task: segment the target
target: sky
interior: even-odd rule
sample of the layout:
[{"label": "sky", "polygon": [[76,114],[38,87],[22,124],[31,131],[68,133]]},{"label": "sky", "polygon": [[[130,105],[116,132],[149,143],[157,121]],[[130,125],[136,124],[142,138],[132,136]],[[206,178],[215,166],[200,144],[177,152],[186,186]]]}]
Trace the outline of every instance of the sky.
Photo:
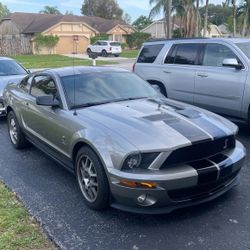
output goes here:
[{"label": "sky", "polygon": [[[64,14],[67,10],[72,12],[76,15],[81,15],[80,11],[83,1],[79,0],[54,0],[52,1],[46,0],[0,0],[0,2],[6,5],[11,12],[31,12],[36,13],[43,9],[43,7],[47,5],[52,6],[57,6],[60,12]],[[117,0],[118,3],[123,10],[131,16],[133,21],[142,14],[148,16],[150,9],[149,0]],[[210,0],[211,3],[218,4],[222,3],[222,0]]]}]

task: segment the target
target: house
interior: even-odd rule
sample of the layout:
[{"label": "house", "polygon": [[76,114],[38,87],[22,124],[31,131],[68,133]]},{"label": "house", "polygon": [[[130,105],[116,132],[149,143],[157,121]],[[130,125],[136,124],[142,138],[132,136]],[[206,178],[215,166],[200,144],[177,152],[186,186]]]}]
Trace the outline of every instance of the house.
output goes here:
[{"label": "house", "polygon": [[[224,37],[223,36],[223,35],[221,31],[217,25],[212,24],[211,23],[208,27],[207,31],[205,35],[205,37],[210,38]],[[201,34],[203,34],[203,28],[201,31]]]},{"label": "house", "polygon": [[[164,38],[166,37],[166,33],[165,28],[166,26],[167,28],[166,21],[163,19],[155,21],[149,25],[145,28],[140,31],[143,32],[148,33],[150,34],[152,38]],[[174,30],[180,27],[175,21],[174,19],[173,21],[173,30]]]},{"label": "house", "polygon": [[223,24],[222,24],[218,26],[219,29],[222,34],[222,37],[233,37],[233,35],[228,29],[227,25]]},{"label": "house", "polygon": [[[41,33],[44,35],[56,35],[59,37],[59,41],[53,51],[54,54],[81,53],[85,52],[87,47],[90,43],[90,38],[98,34],[102,34],[104,33],[108,35],[110,40],[115,40],[121,42],[126,42],[126,36],[134,32],[135,30],[132,26],[128,25],[121,21],[115,20],[110,20],[98,17],[90,16],[58,15],[31,13],[23,13],[17,12],[9,15],[0,21],[0,54],[33,54],[38,53],[34,42],[34,38],[37,33]],[[38,52],[44,54],[48,54],[48,50],[44,48]]]}]

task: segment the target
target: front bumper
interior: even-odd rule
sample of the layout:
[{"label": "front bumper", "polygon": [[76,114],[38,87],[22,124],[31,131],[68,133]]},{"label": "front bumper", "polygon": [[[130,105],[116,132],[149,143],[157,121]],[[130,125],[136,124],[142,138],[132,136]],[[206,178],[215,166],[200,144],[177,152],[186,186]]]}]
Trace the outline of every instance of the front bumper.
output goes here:
[{"label": "front bumper", "polygon": [[[238,183],[239,179],[238,175],[245,157],[245,148],[238,140],[234,149],[226,152],[226,156],[227,160],[224,159],[222,162],[216,163],[218,170],[217,179],[214,181],[205,181],[205,183],[199,183],[200,179],[201,179],[197,170],[191,166],[183,164],[162,170],[143,170],[139,173],[135,173],[121,171],[114,169],[109,169],[110,187],[112,195],[111,206],[123,210],[131,212],[152,214],[159,213],[167,213],[179,208],[190,206],[205,202],[213,199],[221,195],[229,190]],[[146,182],[154,183],[158,186],[155,188],[134,188],[121,185],[121,181]],[[142,203],[140,198],[146,198]],[[202,180],[204,180],[204,176],[202,176]]]}]

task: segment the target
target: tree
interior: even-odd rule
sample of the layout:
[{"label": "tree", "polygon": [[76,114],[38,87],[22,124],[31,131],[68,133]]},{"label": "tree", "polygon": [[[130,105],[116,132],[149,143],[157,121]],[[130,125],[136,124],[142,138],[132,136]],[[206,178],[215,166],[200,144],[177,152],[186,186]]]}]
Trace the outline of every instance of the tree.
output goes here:
[{"label": "tree", "polygon": [[5,5],[1,3],[0,4],[0,18],[2,18],[8,15],[9,13],[10,15],[10,12],[6,5]]},{"label": "tree", "polygon": [[39,12],[39,13],[46,14],[51,14],[60,15],[61,13],[58,9],[58,7],[56,6],[44,6],[44,9],[40,11]]},{"label": "tree", "polygon": [[172,36],[172,20],[171,16],[172,8],[172,0],[151,0],[149,1],[150,5],[154,4],[154,7],[151,9],[150,14],[149,16],[152,17],[157,16],[163,9],[164,17],[166,24],[164,27],[165,29],[165,33],[167,38],[171,38]]},{"label": "tree", "polygon": [[208,20],[208,12],[209,0],[206,0],[205,11],[204,25],[203,32],[203,36],[205,37],[207,33],[207,28],[208,24],[207,26]]},{"label": "tree", "polygon": [[143,29],[149,25],[153,22],[151,18],[146,16],[140,15],[142,16],[140,16],[131,24],[139,31]]},{"label": "tree", "polygon": [[198,37],[199,35],[200,20],[200,16],[199,9],[200,0],[196,0],[196,7],[195,11],[196,15],[195,14],[196,18],[196,19],[195,21],[196,23],[195,26],[196,24],[195,29],[195,36]]},{"label": "tree", "polygon": [[236,37],[236,24],[237,26],[236,20],[237,8],[236,4],[236,0],[226,0],[226,3],[228,6],[231,5],[233,6],[233,37]]},{"label": "tree", "polygon": [[127,24],[131,24],[131,16],[127,13],[125,13],[122,18],[125,23]]},{"label": "tree", "polygon": [[75,14],[71,11],[66,10],[65,15],[73,15]]},{"label": "tree", "polygon": [[83,15],[92,16],[96,16],[108,19],[113,19],[122,20],[123,12],[123,11],[119,6],[116,0],[84,0],[81,10],[81,12]]},{"label": "tree", "polygon": [[237,11],[239,17],[243,17],[243,21],[241,33],[242,37],[245,37],[246,35],[246,30],[248,26],[249,20],[249,8],[250,4],[248,0],[243,0]]}]

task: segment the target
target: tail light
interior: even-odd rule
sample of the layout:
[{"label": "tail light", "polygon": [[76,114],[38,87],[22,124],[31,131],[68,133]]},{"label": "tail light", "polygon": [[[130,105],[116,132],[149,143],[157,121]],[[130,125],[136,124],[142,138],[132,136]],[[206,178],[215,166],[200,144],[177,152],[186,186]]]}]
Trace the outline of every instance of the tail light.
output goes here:
[{"label": "tail light", "polygon": [[110,51],[112,51],[112,47],[110,47]]},{"label": "tail light", "polygon": [[134,63],[132,67],[132,72],[134,72],[136,63]]}]

